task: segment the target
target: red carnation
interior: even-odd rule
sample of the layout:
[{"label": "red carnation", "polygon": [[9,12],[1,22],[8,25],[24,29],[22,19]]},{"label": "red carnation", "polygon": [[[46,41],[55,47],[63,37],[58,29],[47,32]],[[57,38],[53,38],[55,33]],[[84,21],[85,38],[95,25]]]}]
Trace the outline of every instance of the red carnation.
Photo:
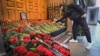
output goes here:
[{"label": "red carnation", "polygon": [[35,33],[32,31],[30,33],[30,37],[33,37]]},{"label": "red carnation", "polygon": [[48,39],[48,37],[43,37],[44,40]]},{"label": "red carnation", "polygon": [[60,52],[65,54],[66,50],[64,49],[60,49]]},{"label": "red carnation", "polygon": [[37,34],[43,37],[45,34],[43,33],[39,33]]},{"label": "red carnation", "polygon": [[18,40],[18,38],[16,37],[11,37],[9,40],[10,43],[16,43]]},{"label": "red carnation", "polygon": [[43,49],[46,56],[55,56],[50,50],[44,47]]},{"label": "red carnation", "polygon": [[67,55],[66,55],[62,53],[62,56],[69,56]]},{"label": "red carnation", "polygon": [[19,28],[15,28],[16,32],[20,32]]},{"label": "red carnation", "polygon": [[29,39],[25,39],[23,40],[24,44],[27,44],[31,41]]},{"label": "red carnation", "polygon": [[18,27],[18,32],[20,32],[24,29],[22,27]]},{"label": "red carnation", "polygon": [[70,55],[70,51],[68,49],[67,51],[66,49],[65,54]]},{"label": "red carnation", "polygon": [[36,49],[37,51],[44,52],[43,48],[45,48],[41,45],[37,46]]},{"label": "red carnation", "polygon": [[56,44],[55,43],[53,47],[58,50],[60,49],[60,46]]},{"label": "red carnation", "polygon": [[31,51],[28,51],[26,54],[26,56],[35,56],[35,53]]},{"label": "red carnation", "polygon": [[50,40],[45,40],[46,43],[51,44],[53,42]]},{"label": "red carnation", "polygon": [[27,35],[25,35],[24,34],[23,39],[29,39],[31,38]]},{"label": "red carnation", "polygon": [[2,33],[6,33],[7,29],[7,28],[3,26],[1,29],[2,29]]},{"label": "red carnation", "polygon": [[44,53],[44,55],[49,56],[55,56],[50,50],[46,48],[41,45],[39,45],[36,49],[36,50],[42,52],[40,53]]},{"label": "red carnation", "polygon": [[41,39],[42,37],[42,36],[38,34],[37,37]]},{"label": "red carnation", "polygon": [[17,53],[19,55],[24,55],[27,51],[27,49],[23,46],[18,46],[13,49],[15,53]]},{"label": "red carnation", "polygon": [[43,35],[46,37],[50,37],[50,35],[48,34]]},{"label": "red carnation", "polygon": [[32,43],[35,44],[38,42],[37,40],[33,39],[32,38]]},{"label": "red carnation", "polygon": [[25,26],[26,25],[22,24],[18,27],[20,27],[24,28]]}]

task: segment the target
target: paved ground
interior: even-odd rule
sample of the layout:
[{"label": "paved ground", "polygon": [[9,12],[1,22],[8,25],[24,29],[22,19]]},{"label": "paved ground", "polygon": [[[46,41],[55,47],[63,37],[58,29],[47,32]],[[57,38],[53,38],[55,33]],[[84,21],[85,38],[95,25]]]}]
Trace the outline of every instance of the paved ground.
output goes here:
[{"label": "paved ground", "polygon": [[92,37],[93,45],[91,49],[90,50],[86,50],[85,47],[87,42],[86,41],[85,35],[84,37],[82,37],[78,38],[79,42],[77,43],[68,43],[68,45],[71,51],[71,56],[100,56],[100,24],[96,25],[98,26],[92,25],[90,25],[90,28]]}]

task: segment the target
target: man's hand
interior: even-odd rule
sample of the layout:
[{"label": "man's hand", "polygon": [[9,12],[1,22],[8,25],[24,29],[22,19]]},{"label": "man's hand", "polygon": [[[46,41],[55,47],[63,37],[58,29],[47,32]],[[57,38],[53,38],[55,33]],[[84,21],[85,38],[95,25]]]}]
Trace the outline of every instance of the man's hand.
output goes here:
[{"label": "man's hand", "polygon": [[82,18],[86,18],[87,14],[84,14],[80,17]]}]

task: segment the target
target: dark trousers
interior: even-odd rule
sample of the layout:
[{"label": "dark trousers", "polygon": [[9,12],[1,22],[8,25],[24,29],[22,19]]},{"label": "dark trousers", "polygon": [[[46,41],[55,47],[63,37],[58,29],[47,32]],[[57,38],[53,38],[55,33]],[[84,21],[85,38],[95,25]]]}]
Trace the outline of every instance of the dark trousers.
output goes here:
[{"label": "dark trousers", "polygon": [[76,21],[73,21],[72,32],[73,30],[73,39],[76,40],[77,38],[77,33],[79,25],[80,25],[85,35],[86,35],[87,41],[91,43],[91,36],[90,31],[88,27],[88,25],[85,18],[82,18]]}]

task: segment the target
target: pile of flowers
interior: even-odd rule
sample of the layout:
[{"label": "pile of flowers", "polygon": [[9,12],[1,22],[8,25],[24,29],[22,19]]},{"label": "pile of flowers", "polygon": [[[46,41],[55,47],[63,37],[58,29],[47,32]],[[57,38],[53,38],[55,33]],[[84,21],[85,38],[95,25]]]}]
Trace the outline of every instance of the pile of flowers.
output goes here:
[{"label": "pile of flowers", "polygon": [[10,56],[57,56],[57,55],[59,52],[60,56],[69,56],[70,54],[70,53],[69,49],[64,47],[60,45],[56,42],[55,43],[56,39],[52,38],[51,37],[49,34],[47,34],[40,32],[41,33],[37,32],[34,32],[30,26],[32,24],[28,23],[20,23],[22,24],[17,24],[17,26],[6,27],[4,26],[2,27],[2,31],[4,35],[3,39],[4,39],[5,46],[6,50],[9,55]]}]

